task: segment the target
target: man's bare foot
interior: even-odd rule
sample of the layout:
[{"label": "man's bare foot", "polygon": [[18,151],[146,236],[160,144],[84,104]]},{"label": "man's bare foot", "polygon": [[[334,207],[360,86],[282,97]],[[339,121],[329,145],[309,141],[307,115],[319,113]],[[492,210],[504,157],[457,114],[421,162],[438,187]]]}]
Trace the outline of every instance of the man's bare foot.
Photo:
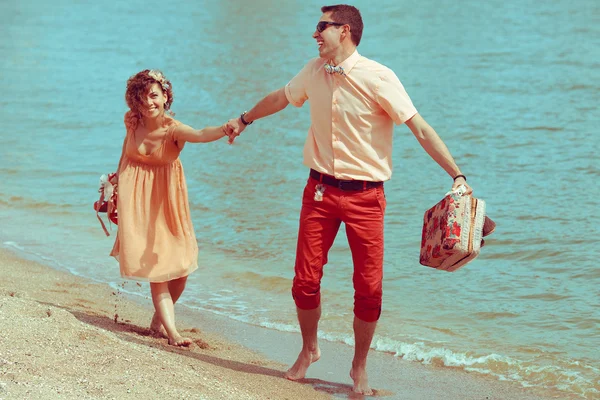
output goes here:
[{"label": "man's bare foot", "polygon": [[167,338],[168,336],[166,330],[160,321],[159,316],[155,313],[154,312],[150,326],[150,331],[155,335],[160,337]]},{"label": "man's bare foot", "polygon": [[318,347],[313,351],[308,351],[302,350],[299,355],[296,361],[292,367],[288,369],[284,375],[287,379],[295,381],[296,380],[303,379],[309,366],[313,363],[319,360],[320,356],[320,350]]},{"label": "man's bare foot", "polygon": [[190,346],[192,344],[192,340],[188,338],[179,335],[172,338],[169,338],[168,343],[173,346],[186,347]]},{"label": "man's bare foot", "polygon": [[373,392],[368,383],[368,378],[367,373],[365,367],[357,367],[353,365],[352,369],[350,371],[350,376],[354,382],[353,388],[353,392],[360,394],[367,395],[372,395]]}]

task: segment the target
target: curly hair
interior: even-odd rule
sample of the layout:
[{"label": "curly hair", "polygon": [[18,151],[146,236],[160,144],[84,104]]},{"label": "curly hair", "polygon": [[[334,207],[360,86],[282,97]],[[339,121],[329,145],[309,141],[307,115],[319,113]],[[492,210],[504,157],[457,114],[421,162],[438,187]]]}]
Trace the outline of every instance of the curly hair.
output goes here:
[{"label": "curly hair", "polygon": [[167,97],[167,101],[164,106],[165,110],[174,115],[170,110],[172,104],[174,99],[172,85],[171,83],[160,70],[150,70],[146,69],[130,77],[127,82],[125,97],[126,102],[131,111],[140,116],[140,110],[146,107],[146,95],[151,86],[156,82]]}]

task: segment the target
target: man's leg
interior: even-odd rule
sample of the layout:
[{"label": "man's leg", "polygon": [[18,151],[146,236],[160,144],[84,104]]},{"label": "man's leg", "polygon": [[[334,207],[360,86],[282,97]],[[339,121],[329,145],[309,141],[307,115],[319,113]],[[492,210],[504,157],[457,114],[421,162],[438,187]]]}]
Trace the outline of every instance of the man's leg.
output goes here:
[{"label": "man's leg", "polygon": [[315,186],[318,182],[310,178],[304,191],[296,253],[295,274],[292,290],[292,294],[297,307],[297,314],[303,341],[302,349],[296,361],[285,374],[286,379],[294,380],[303,379],[309,366],[320,358],[320,351],[317,338],[318,324],[321,315],[320,298],[320,283],[323,273],[323,267],[327,261],[327,255],[342,222],[336,218],[337,198],[327,187],[321,201],[314,200]]},{"label": "man's leg", "polygon": [[354,382],[353,391],[360,394],[369,395],[373,393],[368,382],[368,376],[366,370],[368,354],[381,311],[384,242],[383,237],[383,218],[386,204],[383,188],[377,188],[365,192],[361,192],[347,198],[344,219],[349,243],[352,253],[354,268],[353,282],[355,291],[354,320],[353,326],[355,337],[355,352],[350,375]]},{"label": "man's leg", "polygon": [[371,322],[362,321],[362,320],[355,316],[354,319],[353,326],[355,337],[355,351],[354,358],[352,362],[352,367],[350,371],[350,377],[354,380],[353,391],[360,394],[369,395],[373,394],[368,382],[368,376],[366,370],[368,352],[373,338],[377,323],[377,321]]},{"label": "man's leg", "polygon": [[313,363],[319,360],[321,354],[319,349],[317,336],[318,324],[321,314],[321,306],[319,305],[316,309],[308,310],[303,310],[297,307],[297,314],[302,336],[303,343],[301,351],[295,363],[286,371],[285,376],[287,379],[294,380],[303,379],[309,366]]}]

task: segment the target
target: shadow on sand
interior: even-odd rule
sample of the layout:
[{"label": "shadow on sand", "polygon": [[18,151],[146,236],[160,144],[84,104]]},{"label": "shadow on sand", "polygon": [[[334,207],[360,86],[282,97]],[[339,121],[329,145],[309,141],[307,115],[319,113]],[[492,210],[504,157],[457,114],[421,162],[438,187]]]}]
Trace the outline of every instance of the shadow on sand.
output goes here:
[{"label": "shadow on sand", "polygon": [[[251,374],[259,374],[284,379],[284,371],[255,364],[220,358],[206,353],[215,349],[201,338],[197,329],[185,330],[186,336],[190,337],[196,346],[192,346],[188,348],[181,348],[168,345],[164,339],[158,337],[148,328],[142,327],[129,322],[116,322],[111,318],[94,312],[78,310],[65,306],[43,302],[39,303],[59,308],[69,312],[82,322],[113,333],[122,340],[154,348],[188,357],[223,368]],[[373,396],[366,396],[353,393],[351,385],[310,378],[297,380],[296,383],[311,385],[315,390],[329,394],[336,398],[358,400],[367,397],[384,397],[391,394],[375,390]]]}]

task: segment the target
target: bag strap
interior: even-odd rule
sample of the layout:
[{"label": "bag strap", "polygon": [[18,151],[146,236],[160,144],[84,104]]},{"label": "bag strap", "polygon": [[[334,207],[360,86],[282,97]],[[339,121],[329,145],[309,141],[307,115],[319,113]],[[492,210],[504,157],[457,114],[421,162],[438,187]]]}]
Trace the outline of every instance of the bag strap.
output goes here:
[{"label": "bag strap", "polygon": [[[104,223],[99,215],[99,210],[104,201],[104,190],[101,190],[100,193],[100,197],[98,202],[98,206],[96,209],[96,214],[97,218],[101,224],[102,227],[106,235],[106,236],[110,236],[110,235]],[[110,204],[107,206],[110,207]]]}]

